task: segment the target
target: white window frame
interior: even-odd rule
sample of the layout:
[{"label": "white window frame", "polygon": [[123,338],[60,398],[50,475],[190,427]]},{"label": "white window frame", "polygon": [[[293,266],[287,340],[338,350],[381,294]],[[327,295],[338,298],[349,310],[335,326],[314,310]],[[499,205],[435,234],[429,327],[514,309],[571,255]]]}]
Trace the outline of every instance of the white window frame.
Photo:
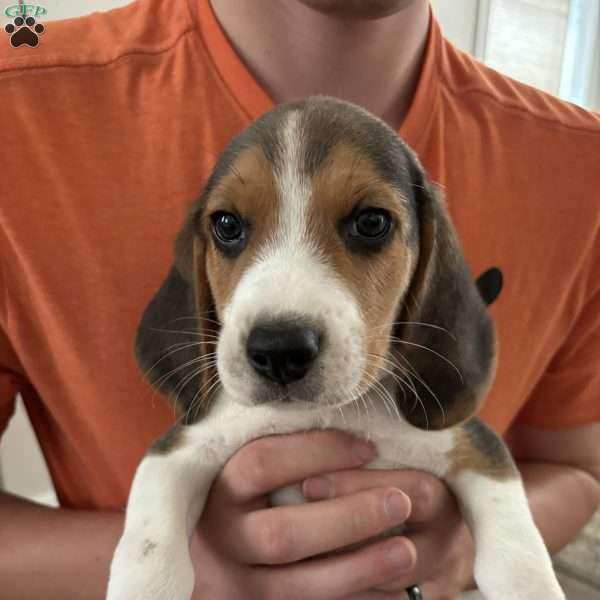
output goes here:
[{"label": "white window frame", "polygon": [[600,109],[600,2],[596,0],[570,0],[566,40],[562,67],[560,89],[560,97],[580,105]]}]

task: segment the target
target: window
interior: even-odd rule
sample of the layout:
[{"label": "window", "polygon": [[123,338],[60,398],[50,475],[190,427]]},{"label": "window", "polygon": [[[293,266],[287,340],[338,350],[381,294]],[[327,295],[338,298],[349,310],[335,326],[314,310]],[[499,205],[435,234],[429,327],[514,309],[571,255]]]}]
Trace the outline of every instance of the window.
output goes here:
[{"label": "window", "polygon": [[586,107],[600,110],[600,0],[479,0],[475,55],[486,64],[514,78]]}]

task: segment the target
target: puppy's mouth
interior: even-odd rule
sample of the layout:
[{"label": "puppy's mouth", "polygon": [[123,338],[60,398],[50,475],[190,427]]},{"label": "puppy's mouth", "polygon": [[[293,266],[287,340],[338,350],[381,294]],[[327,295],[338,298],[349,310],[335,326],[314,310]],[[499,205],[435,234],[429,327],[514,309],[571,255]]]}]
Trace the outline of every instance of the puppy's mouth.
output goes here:
[{"label": "puppy's mouth", "polygon": [[393,398],[390,394],[390,390],[394,389],[394,382],[392,377],[383,372],[379,372],[367,378],[361,378],[355,386],[344,390],[342,394],[328,386],[326,375],[321,382],[309,381],[297,382],[288,386],[276,384],[269,382],[261,382],[258,390],[255,394],[254,404],[272,404],[289,408],[300,408],[304,410],[319,409],[337,409],[352,404],[363,405],[373,393],[378,399],[385,393],[387,402],[393,402]]},{"label": "puppy's mouth", "polygon": [[256,394],[255,401],[256,404],[278,404],[290,406],[317,407],[320,403],[321,390],[311,389],[313,386],[303,384],[284,385],[272,383],[266,384],[263,382]]}]

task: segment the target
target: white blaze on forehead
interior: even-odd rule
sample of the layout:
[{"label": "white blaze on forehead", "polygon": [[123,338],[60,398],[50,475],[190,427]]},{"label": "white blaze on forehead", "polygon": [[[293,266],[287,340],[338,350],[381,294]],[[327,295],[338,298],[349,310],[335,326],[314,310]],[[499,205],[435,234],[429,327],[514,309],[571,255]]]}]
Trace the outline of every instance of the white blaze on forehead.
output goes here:
[{"label": "white blaze on forehead", "polygon": [[281,316],[304,318],[321,329],[328,344],[318,359],[318,368],[312,370],[300,385],[301,394],[323,403],[340,402],[339,390],[348,390],[349,399],[358,387],[366,362],[363,346],[365,331],[359,304],[353,294],[308,229],[312,189],[311,176],[305,173],[303,162],[308,142],[301,111],[287,113],[284,122],[278,130],[277,155],[274,173],[277,201],[273,209],[278,211],[277,221],[243,274],[222,314],[222,326],[218,348],[218,365],[221,383],[240,403],[257,402],[265,394],[264,383],[248,362],[246,348],[249,333],[259,322],[268,322]]},{"label": "white blaze on forehead", "polygon": [[276,246],[282,244],[296,246],[307,241],[307,214],[312,188],[310,179],[303,171],[302,162],[305,151],[306,138],[302,125],[302,119],[300,111],[291,111],[288,115],[279,137],[279,146],[280,150],[275,172],[275,177],[279,199],[279,224],[273,240]]}]

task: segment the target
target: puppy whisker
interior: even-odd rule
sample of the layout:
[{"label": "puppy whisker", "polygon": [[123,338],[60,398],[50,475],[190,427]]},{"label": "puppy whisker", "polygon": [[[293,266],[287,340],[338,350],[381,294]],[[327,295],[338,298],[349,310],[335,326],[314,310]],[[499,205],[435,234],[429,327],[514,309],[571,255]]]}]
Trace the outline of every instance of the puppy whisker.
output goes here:
[{"label": "puppy whisker", "polygon": [[182,342],[180,343],[174,344],[166,348],[167,352],[151,365],[144,373],[145,377],[149,377],[152,370],[161,362],[170,356],[175,353],[195,346],[199,346],[201,342]]},{"label": "puppy whisker", "polygon": [[[177,393],[176,398],[177,406],[182,406],[177,402],[179,402],[179,398],[185,387],[185,386],[197,376],[199,375],[199,372],[196,370],[186,377],[184,382],[179,392]],[[193,401],[192,401],[186,410],[185,414],[180,416],[180,422],[187,423],[191,422],[188,419]]]},{"label": "puppy whisker", "polygon": [[[162,385],[168,378],[182,369],[190,365],[201,361],[216,355],[216,353],[206,353],[183,364],[163,375],[156,380],[152,380],[151,373],[161,362],[176,353],[195,347],[200,347],[203,343],[207,345],[217,345],[218,341],[200,341],[191,342],[187,341],[174,344],[166,348],[166,352],[157,360],[144,372],[144,376],[150,381],[153,386]],[[180,333],[175,331],[172,333]]]},{"label": "puppy whisker", "polygon": [[[184,422],[188,423],[195,421],[195,414],[198,408],[203,401],[209,404],[210,400],[209,393],[215,386],[220,384],[219,376],[218,373],[214,373],[196,392],[189,405],[183,418]],[[204,395],[202,393],[205,387],[211,383],[212,381],[213,383]]]},{"label": "puppy whisker", "polygon": [[393,321],[385,324],[372,327],[371,329],[377,329],[389,327],[392,327],[396,325],[412,325],[432,328],[443,332],[447,334],[455,341],[457,341],[455,336],[447,329],[441,326],[435,324],[423,322],[413,321]]},{"label": "puppy whisker", "polygon": [[463,381],[463,376],[459,368],[449,359],[445,356],[429,347],[424,345],[413,342],[408,341],[394,336],[388,336],[389,341],[403,344],[419,348],[427,351],[433,354],[445,362],[455,370],[459,377],[462,383]]},{"label": "puppy whisker", "polygon": [[366,368],[363,372],[363,376],[367,382],[371,384],[370,390],[368,390],[361,396],[363,397],[368,396],[368,392],[371,390],[377,393],[383,401],[384,405],[389,414],[388,398],[386,396],[382,396],[380,392],[379,386],[383,387],[383,386],[376,376],[366,370],[371,366],[379,367],[379,365],[372,361],[367,361]]},{"label": "puppy whisker", "polygon": [[364,375],[368,381],[372,384],[371,388],[382,400],[385,408],[390,416],[400,418],[400,416],[397,412],[397,408],[393,398],[383,384],[372,375],[365,372]]},{"label": "puppy whisker", "polygon": [[[200,367],[194,370],[189,374],[184,376],[174,389],[178,397],[180,392],[182,392],[186,385],[193,379],[200,374],[211,368],[216,366],[217,362],[215,358]],[[195,361],[189,361],[186,363],[186,367],[201,361],[193,360]]]},{"label": "puppy whisker", "polygon": [[182,329],[176,330],[160,328],[149,328],[149,330],[164,333],[177,334],[181,334],[197,336],[209,339],[213,339],[218,340],[219,338],[218,334],[209,333],[201,331],[193,330],[186,330]]},{"label": "puppy whisker", "polygon": [[[390,375],[398,385],[404,396],[406,399],[406,393],[403,386],[408,384],[401,376],[384,366],[371,362],[367,364],[370,364],[377,367],[384,372]],[[380,385],[386,392],[386,399],[389,399],[393,413],[389,416],[394,416],[400,419],[401,417],[397,404],[391,394],[383,385],[383,384],[372,375],[365,373],[366,376]],[[388,360],[383,357],[369,353],[370,356],[374,356],[381,359]],[[386,409],[388,408],[388,404],[386,401]],[[412,393],[416,393],[415,388]],[[392,365],[396,368],[398,366]]]},{"label": "puppy whisker", "polygon": [[213,311],[209,310],[210,311],[200,312],[196,315],[192,316],[184,316],[169,320],[167,324],[173,323],[177,321],[186,320],[193,320],[216,324],[220,327],[222,324],[217,320],[202,316],[204,314],[214,314]]},{"label": "puppy whisker", "polygon": [[[218,390],[221,386],[220,379],[218,373],[215,373],[208,381],[207,383],[214,380],[214,381],[203,394],[203,399],[206,404],[210,405],[211,402],[214,395]],[[201,394],[205,386],[203,386],[200,391]]]},{"label": "puppy whisker", "polygon": [[[390,364],[394,368],[408,377],[407,381],[396,373],[380,365],[376,365],[382,370],[386,372],[398,383],[401,390],[403,391],[404,397],[406,400],[406,394],[402,384],[407,385],[412,392],[415,398],[415,402],[413,405],[413,410],[417,403],[418,403],[423,411],[426,422],[426,427],[429,428],[429,423],[428,414],[425,405],[417,391],[416,387],[410,378],[411,374],[403,367],[396,362],[386,357],[371,353],[367,355],[374,356]],[[424,386],[429,391],[433,394],[431,390],[420,378],[413,368],[414,375]],[[442,414],[444,414],[442,406]]]},{"label": "puppy whisker", "polygon": [[446,421],[446,413],[442,403],[437,396],[430,387],[418,373],[408,359],[400,353],[398,353],[399,357],[408,363],[408,365],[412,373],[412,376],[416,378],[425,388],[434,399],[439,407],[442,414],[442,423],[444,424]]},{"label": "puppy whisker", "polygon": [[[395,379],[400,384],[400,388],[406,400],[406,393],[402,384],[409,386],[413,393],[417,393],[410,379],[406,380],[396,373],[369,359],[369,363],[387,373]],[[367,357],[374,357],[381,361],[383,361],[388,364],[394,369],[399,370],[403,373],[405,372],[401,365],[387,357],[374,353],[367,353]]]},{"label": "puppy whisker", "polygon": [[[215,353],[210,353],[203,356],[198,356],[179,365],[159,377],[159,378],[151,382],[156,386],[160,386],[171,377],[180,371],[193,365],[205,363],[201,368],[213,366],[217,364]],[[186,375],[183,380],[184,386],[188,380]],[[180,381],[175,389],[179,388],[182,382]]]}]

